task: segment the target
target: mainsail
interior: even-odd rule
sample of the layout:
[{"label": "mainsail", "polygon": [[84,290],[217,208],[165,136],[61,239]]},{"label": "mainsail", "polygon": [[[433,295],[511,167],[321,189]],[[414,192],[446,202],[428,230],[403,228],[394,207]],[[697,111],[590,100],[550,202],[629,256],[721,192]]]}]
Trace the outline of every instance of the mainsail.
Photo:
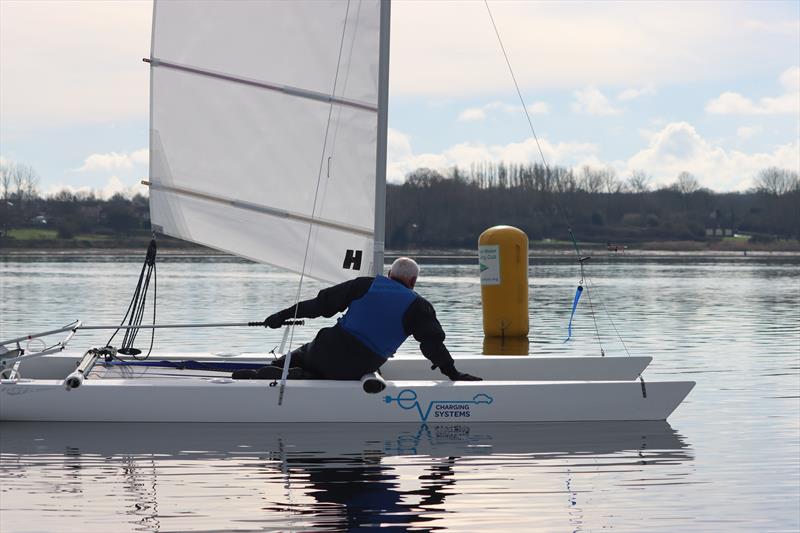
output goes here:
[{"label": "mainsail", "polygon": [[[242,1],[229,0],[194,2],[155,1],[151,55],[150,209],[153,228],[162,233],[334,283],[373,272],[373,251],[383,252],[383,184],[385,164],[385,112],[385,91],[378,90],[381,46],[381,0]],[[383,56],[388,62],[388,31]],[[381,84],[388,83],[388,74],[381,74]]]}]

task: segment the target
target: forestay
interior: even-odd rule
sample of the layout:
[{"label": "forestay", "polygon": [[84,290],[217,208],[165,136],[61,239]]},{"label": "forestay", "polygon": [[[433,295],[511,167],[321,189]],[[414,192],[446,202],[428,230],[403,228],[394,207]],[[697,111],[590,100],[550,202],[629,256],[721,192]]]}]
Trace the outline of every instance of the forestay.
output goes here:
[{"label": "forestay", "polygon": [[151,64],[150,208],[153,227],[159,232],[296,272],[303,268],[309,224],[313,223],[305,274],[334,283],[371,272],[373,254],[378,126],[379,0],[344,1],[281,1],[259,2],[231,0],[196,2],[155,2]]}]

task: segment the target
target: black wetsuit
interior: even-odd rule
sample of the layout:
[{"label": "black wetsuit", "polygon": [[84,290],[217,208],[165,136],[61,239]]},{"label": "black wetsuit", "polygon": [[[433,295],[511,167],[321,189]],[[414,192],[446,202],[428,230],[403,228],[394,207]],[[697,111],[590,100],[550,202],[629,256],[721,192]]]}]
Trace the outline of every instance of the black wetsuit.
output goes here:
[{"label": "black wetsuit", "polygon": [[[299,366],[319,379],[360,379],[364,374],[375,371],[387,361],[337,324],[319,331],[315,339],[292,352],[291,367]],[[432,305],[418,294],[403,314],[403,327],[405,332],[419,342],[422,354],[444,373],[455,370],[453,359],[444,344],[445,336]],[[295,305],[277,313],[283,321],[293,317],[304,318],[331,317],[346,310],[352,302],[364,296],[372,285],[374,277],[361,277],[321,290],[315,298],[300,302],[295,315]],[[283,357],[274,363],[282,366]]]}]

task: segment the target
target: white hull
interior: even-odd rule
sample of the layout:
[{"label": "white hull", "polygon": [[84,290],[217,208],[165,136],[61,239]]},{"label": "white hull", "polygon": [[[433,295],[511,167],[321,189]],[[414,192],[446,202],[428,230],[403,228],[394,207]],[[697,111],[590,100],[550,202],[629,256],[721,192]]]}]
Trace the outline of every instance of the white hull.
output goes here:
[{"label": "white hull", "polygon": [[410,422],[421,423],[653,420],[665,420],[693,388],[695,382],[654,382],[645,384],[646,397],[640,382],[563,382],[495,381],[474,382],[390,381],[386,389],[378,394],[365,394],[359,382],[298,380],[288,382],[283,405],[277,406],[279,388],[266,381],[236,381],[225,378],[187,377],[153,379],[88,379],[77,389],[68,391],[60,380],[24,380],[0,383],[0,421],[168,422]]},{"label": "white hull", "polygon": [[[456,361],[458,370],[482,377],[486,380],[505,381],[521,380],[554,381],[627,381],[636,379],[652,361],[652,357],[615,357],[581,356],[548,357],[528,356],[479,356],[459,357]],[[23,378],[44,379],[63,379],[74,370],[83,353],[61,353],[25,360],[19,370]],[[421,357],[413,358],[392,358],[381,369],[382,376],[390,380],[444,379],[438,371],[430,371],[431,362]],[[239,354],[222,356],[210,353],[189,353],[152,354],[148,361],[164,361],[191,360],[203,362],[235,362],[268,364],[269,357],[264,354]],[[126,367],[114,369],[114,373],[119,377],[134,377],[165,372],[163,368],[153,367]],[[105,369],[103,374],[109,374],[111,370]],[[94,373],[101,368],[99,363]]]}]

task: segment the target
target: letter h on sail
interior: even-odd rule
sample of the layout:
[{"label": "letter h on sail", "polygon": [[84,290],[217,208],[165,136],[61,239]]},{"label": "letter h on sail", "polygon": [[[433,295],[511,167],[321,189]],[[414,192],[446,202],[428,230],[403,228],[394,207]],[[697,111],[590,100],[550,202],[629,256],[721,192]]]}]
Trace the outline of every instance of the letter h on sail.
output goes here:
[{"label": "letter h on sail", "polygon": [[347,269],[360,270],[361,266],[362,258],[362,250],[354,250],[348,249],[346,252],[342,268]]}]

